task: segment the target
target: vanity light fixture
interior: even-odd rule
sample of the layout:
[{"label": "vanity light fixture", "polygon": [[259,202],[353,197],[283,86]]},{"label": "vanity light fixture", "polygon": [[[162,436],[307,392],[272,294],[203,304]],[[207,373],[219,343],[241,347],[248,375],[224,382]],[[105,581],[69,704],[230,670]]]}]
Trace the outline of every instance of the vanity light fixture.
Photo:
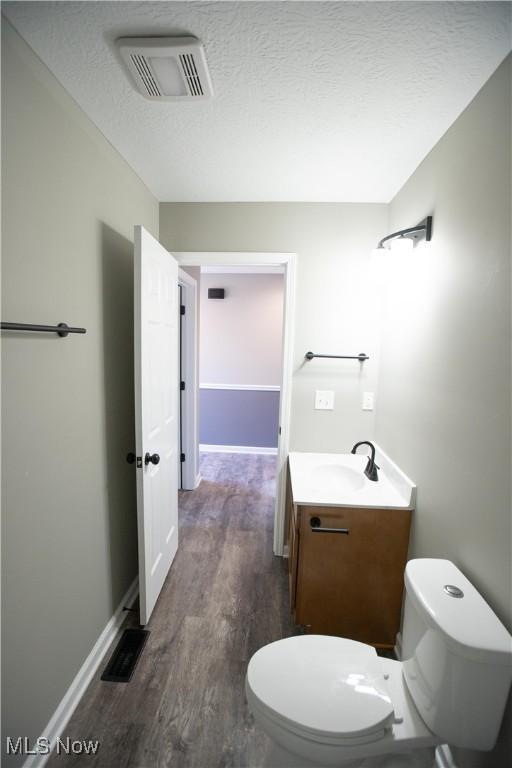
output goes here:
[{"label": "vanity light fixture", "polygon": [[427,216],[424,220],[414,227],[403,229],[395,232],[381,239],[374,253],[381,255],[389,250],[397,252],[404,252],[412,250],[416,243],[422,240],[430,241],[432,234],[432,216]]}]

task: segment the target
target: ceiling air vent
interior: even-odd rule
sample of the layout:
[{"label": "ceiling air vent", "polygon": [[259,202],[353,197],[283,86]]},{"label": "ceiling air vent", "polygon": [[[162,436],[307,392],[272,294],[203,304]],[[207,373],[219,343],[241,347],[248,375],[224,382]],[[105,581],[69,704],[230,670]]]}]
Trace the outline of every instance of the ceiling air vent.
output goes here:
[{"label": "ceiling air vent", "polygon": [[117,40],[118,50],[138,91],[148,99],[173,101],[186,100],[203,100],[213,97],[213,89],[202,44],[195,37],[146,37],[144,38],[121,38]]}]

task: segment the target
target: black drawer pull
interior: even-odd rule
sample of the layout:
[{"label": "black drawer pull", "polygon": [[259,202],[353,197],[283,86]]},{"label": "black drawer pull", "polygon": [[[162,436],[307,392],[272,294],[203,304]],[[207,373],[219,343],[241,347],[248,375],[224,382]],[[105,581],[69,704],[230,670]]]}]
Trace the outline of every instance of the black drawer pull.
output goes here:
[{"label": "black drawer pull", "polygon": [[349,535],[349,528],[337,528],[319,527],[313,528],[312,527],[312,532],[329,533],[333,533]]},{"label": "black drawer pull", "polygon": [[349,533],[349,528],[343,528],[321,527],[321,521],[319,517],[312,517],[310,520],[311,532],[332,533],[348,535]]}]

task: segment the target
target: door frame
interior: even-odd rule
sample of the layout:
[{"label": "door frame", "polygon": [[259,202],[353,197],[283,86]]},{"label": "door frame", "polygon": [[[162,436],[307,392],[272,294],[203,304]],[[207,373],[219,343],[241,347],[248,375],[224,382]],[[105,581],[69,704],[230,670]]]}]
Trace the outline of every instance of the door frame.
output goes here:
[{"label": "door frame", "polygon": [[[181,467],[181,490],[194,490],[200,484],[199,465],[199,430],[198,407],[198,377],[197,340],[198,318],[197,281],[182,269],[178,269],[178,284],[182,290],[182,303],[185,308],[185,314],[181,317],[182,325],[180,344],[181,368],[182,379],[185,383],[185,390],[180,393],[181,402],[180,417],[180,431],[182,448],[186,458]],[[181,421],[182,413],[185,429],[182,429]]]},{"label": "door frame", "polygon": [[181,252],[171,251],[181,267],[200,267],[204,266],[227,267],[271,267],[278,266],[284,268],[284,299],[282,337],[282,373],[279,418],[280,433],[278,439],[276,497],[275,505],[273,551],[275,555],[283,556],[284,552],[287,461],[289,450],[293,361],[293,351],[295,323],[296,253],[246,252]]}]

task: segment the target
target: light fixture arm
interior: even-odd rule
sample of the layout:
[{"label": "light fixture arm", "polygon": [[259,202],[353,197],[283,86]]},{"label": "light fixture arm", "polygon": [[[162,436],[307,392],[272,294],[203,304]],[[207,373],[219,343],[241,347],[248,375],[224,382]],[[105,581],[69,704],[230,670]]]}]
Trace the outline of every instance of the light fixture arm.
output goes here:
[{"label": "light fixture arm", "polygon": [[383,238],[379,241],[378,248],[383,248],[385,243],[390,240],[411,235],[413,240],[420,240],[425,239],[427,242],[431,240],[432,232],[432,216],[428,216],[416,226],[397,231]]}]

